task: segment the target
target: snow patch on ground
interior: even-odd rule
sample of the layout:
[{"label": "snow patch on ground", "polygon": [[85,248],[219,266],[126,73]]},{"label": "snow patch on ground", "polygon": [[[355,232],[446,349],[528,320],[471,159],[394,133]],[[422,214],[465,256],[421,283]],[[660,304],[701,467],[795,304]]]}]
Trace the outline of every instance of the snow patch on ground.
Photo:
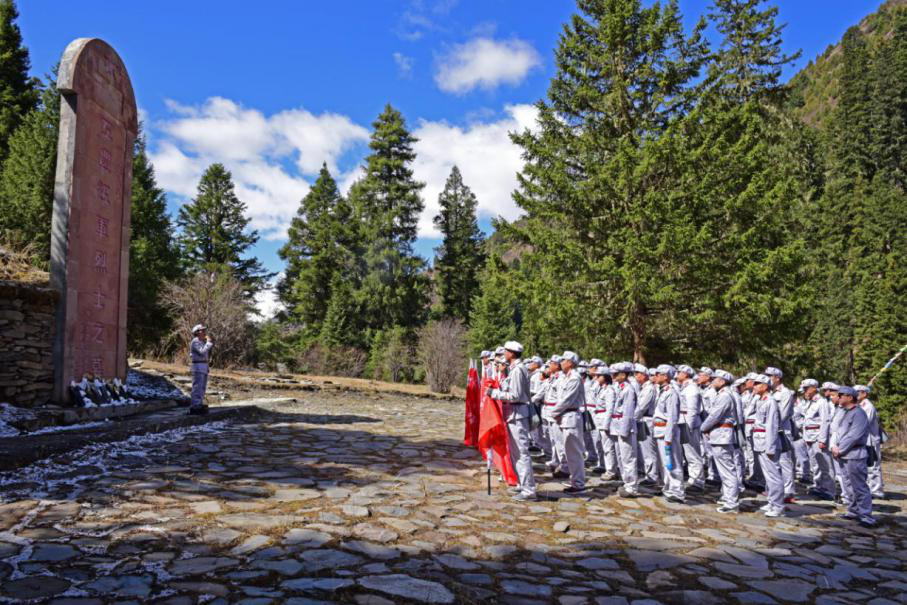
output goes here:
[{"label": "snow patch on ground", "polygon": [[91,444],[74,451],[38,461],[26,467],[0,474],[0,502],[18,501],[24,498],[43,499],[52,494],[57,498],[61,497],[60,491],[69,490],[65,497],[72,499],[87,487],[81,484],[86,480],[110,475],[121,469],[119,460],[123,458],[147,458],[149,450],[168,444],[181,441],[191,436],[206,433],[219,433],[229,425],[230,421],[217,421],[211,423],[187,427],[181,427],[158,433],[135,435],[119,442]]},{"label": "snow patch on ground", "polygon": [[52,433],[98,427],[103,426],[109,423],[109,419],[104,421],[100,421],[69,425],[51,426],[29,432],[26,436],[31,436]]},{"label": "snow patch on ground", "polygon": [[0,403],[0,437],[12,437],[20,435],[20,430],[12,426],[12,424],[19,415],[17,411],[19,409],[7,403]]}]

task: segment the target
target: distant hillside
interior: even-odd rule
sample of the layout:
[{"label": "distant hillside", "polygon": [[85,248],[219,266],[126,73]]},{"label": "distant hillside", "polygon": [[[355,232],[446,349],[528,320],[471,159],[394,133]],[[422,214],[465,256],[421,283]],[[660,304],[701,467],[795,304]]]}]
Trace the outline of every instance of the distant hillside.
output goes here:
[{"label": "distant hillside", "polygon": [[[839,41],[836,45],[830,45],[824,52],[791,79],[790,84],[792,95],[793,113],[808,124],[824,130],[831,112],[836,107],[839,90],[839,75],[842,63],[841,58],[841,45]],[[872,49],[879,42],[892,34],[892,25],[896,11],[907,10],[907,0],[886,0],[877,11],[863,18],[858,25]]]}]

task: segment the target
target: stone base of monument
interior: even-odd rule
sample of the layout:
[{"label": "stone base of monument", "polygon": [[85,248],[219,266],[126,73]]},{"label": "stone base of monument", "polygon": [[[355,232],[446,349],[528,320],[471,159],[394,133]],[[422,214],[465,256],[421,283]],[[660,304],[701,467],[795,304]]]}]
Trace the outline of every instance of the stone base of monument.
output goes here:
[{"label": "stone base of monument", "polygon": [[115,420],[172,408],[178,406],[178,401],[168,399],[137,402],[128,405],[85,408],[62,407],[51,405],[43,406],[39,408],[27,409],[18,408],[15,421],[6,423],[20,430],[25,435],[36,432],[49,432],[56,427],[63,431],[70,426]]}]

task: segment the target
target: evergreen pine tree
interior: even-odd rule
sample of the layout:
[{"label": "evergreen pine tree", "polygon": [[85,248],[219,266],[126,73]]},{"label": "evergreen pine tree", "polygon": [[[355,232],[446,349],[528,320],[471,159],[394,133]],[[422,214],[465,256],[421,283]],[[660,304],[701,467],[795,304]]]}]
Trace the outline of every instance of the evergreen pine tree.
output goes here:
[{"label": "evergreen pine tree", "polygon": [[10,138],[29,112],[36,107],[39,100],[39,81],[28,76],[30,65],[28,49],[23,45],[21,33],[15,22],[19,15],[14,0],[0,0],[0,166],[7,157]]},{"label": "evergreen pine tree", "polygon": [[579,11],[565,27],[555,51],[557,70],[548,92],[549,102],[539,102],[539,130],[520,133],[512,138],[522,148],[525,162],[515,200],[528,216],[514,231],[532,248],[526,259],[534,274],[528,293],[549,307],[532,306],[525,315],[545,314],[563,323],[562,337],[578,344],[591,341],[610,348],[606,353],[633,356],[642,362],[656,345],[660,327],[667,326],[680,302],[675,282],[686,273],[688,243],[696,236],[683,200],[673,198],[671,187],[677,168],[677,155],[683,151],[666,132],[695,100],[695,83],[707,55],[700,22],[690,36],[685,36],[676,1],[643,9],[639,0],[579,0]]},{"label": "evergreen pine tree", "polygon": [[759,10],[765,0],[713,0],[712,11],[709,15],[722,37],[722,41],[710,69],[710,75],[721,90],[725,100],[738,103],[749,100],[756,96],[772,95],[784,91],[780,81],[783,66],[797,59],[801,53],[786,55],[781,51],[783,25],[778,25],[775,20],[778,12],[777,6]]},{"label": "evergreen pine tree", "polygon": [[331,289],[335,275],[342,272],[348,279],[352,279],[354,232],[350,207],[339,191],[332,176],[324,164],[313,187],[303,199],[289,229],[288,241],[277,253],[287,263],[284,276],[277,288],[280,299],[286,306],[291,316],[301,322],[310,334],[318,334],[333,297]]},{"label": "evergreen pine tree", "polygon": [[228,266],[237,280],[242,283],[249,299],[264,288],[266,282],[272,275],[266,272],[256,258],[242,258],[248,249],[256,243],[259,237],[257,231],[247,229],[250,219],[245,216],[246,205],[235,195],[231,174],[221,163],[215,163],[207,168],[200,180],[196,197],[189,203],[180,208],[177,223],[180,228],[179,243],[182,263],[185,268],[192,270],[212,270],[221,266]]},{"label": "evergreen pine tree", "polygon": [[358,268],[361,279],[355,296],[362,304],[363,326],[368,329],[380,330],[390,326],[419,326],[425,318],[427,282],[423,271],[425,262],[413,253],[412,247],[417,235],[417,222],[423,207],[420,192],[424,184],[414,180],[411,164],[415,157],[412,145],[416,140],[407,130],[402,115],[389,104],[373,124],[374,130],[369,145],[371,153],[366,159],[365,176],[350,189],[350,201],[359,224],[359,241]]},{"label": "evergreen pine tree", "polygon": [[39,258],[50,260],[50,228],[53,205],[60,109],[60,96],[53,77],[48,75],[48,80],[41,93],[41,101],[38,107],[30,111],[9,139],[9,151],[0,173],[0,228],[15,240],[32,243],[37,246]]},{"label": "evergreen pine tree", "polygon": [[141,352],[159,343],[169,330],[171,325],[170,317],[160,303],[160,296],[165,280],[173,280],[179,277],[180,272],[178,251],[173,239],[173,228],[166,207],[166,198],[162,189],[157,185],[153,168],[147,156],[144,137],[140,134],[136,141],[133,159],[129,288],[128,305],[128,346],[132,352]]},{"label": "evergreen pine tree", "polygon": [[329,285],[330,297],[326,305],[326,311],[320,326],[319,340],[325,346],[330,348],[338,345],[363,346],[361,331],[359,327],[358,311],[353,289],[349,280],[338,271],[332,277]]},{"label": "evergreen pine tree", "polygon": [[475,195],[464,183],[459,169],[454,165],[439,198],[440,213],[434,218],[434,224],[441,232],[443,239],[442,244],[437,248],[434,265],[435,281],[440,302],[440,315],[468,321],[473,301],[478,291],[478,275],[484,263],[484,237],[478,226],[476,214],[477,202]]}]

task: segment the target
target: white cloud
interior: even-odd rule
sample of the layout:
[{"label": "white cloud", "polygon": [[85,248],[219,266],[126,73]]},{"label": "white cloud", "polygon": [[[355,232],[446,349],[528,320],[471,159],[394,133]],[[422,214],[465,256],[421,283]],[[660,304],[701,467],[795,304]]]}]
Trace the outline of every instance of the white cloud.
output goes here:
[{"label": "white cloud", "polygon": [[419,223],[419,234],[423,237],[439,237],[432,218],[438,213],[438,197],[454,164],[458,166],[465,182],[477,196],[479,216],[499,216],[512,221],[521,214],[510,195],[517,185],[516,175],[523,166],[519,148],[510,141],[509,132],[535,128],[537,111],[533,105],[507,105],[505,109],[507,116],[496,121],[477,122],[461,127],[442,122],[420,121],[413,134],[420,140],[414,146],[417,156],[413,167],[416,178],[426,183],[423,193],[426,206]]},{"label": "white cloud", "polygon": [[[288,226],[322,161],[327,161],[342,192],[347,193],[352,184],[364,174],[361,163],[342,172],[336,164],[346,153],[368,153],[361,145],[368,137],[368,130],[342,115],[327,113],[315,115],[301,108],[282,111],[269,116],[226,99],[213,98],[195,107],[169,102],[170,117],[156,123],[157,138],[150,154],[160,186],[184,202],[195,195],[200,174],[213,162],[221,162],[232,172],[237,195],[247,206],[251,224],[267,240],[285,240]],[[420,237],[438,237],[432,221],[438,210],[437,199],[454,164],[460,168],[466,183],[477,194],[480,216],[501,216],[511,221],[520,215],[511,197],[522,162],[519,149],[509,140],[509,133],[535,127],[536,109],[531,105],[507,105],[503,116],[490,110],[472,113],[466,125],[456,125],[443,121],[417,120],[413,133],[419,140],[414,146],[417,156],[413,166],[416,179],[427,183],[423,193],[426,206],[418,224]]]},{"label": "white cloud", "polygon": [[[342,115],[330,113],[315,115],[301,108],[287,110],[268,116],[255,109],[245,108],[228,99],[212,97],[199,106],[187,106],[168,100],[167,105],[173,116],[157,123],[160,139],[150,155],[161,187],[181,197],[190,198],[195,194],[198,181],[205,168],[212,163],[221,162],[232,172],[238,197],[247,205],[252,227],[259,230],[265,239],[280,240],[285,238],[287,228],[300,200],[309,191],[309,183],[303,176],[316,174],[324,161],[335,175],[339,173],[338,162],[343,154],[368,140],[368,130]],[[294,164],[299,174],[292,174],[287,165]]]},{"label": "white cloud", "polygon": [[520,84],[532,69],[541,65],[541,56],[528,42],[515,38],[508,40],[496,40],[486,37],[478,37],[461,44],[455,45],[445,54],[439,58],[435,80],[440,89],[446,92],[457,94],[464,94],[477,88],[491,90],[503,84],[515,85]]},{"label": "white cloud", "polygon": [[408,79],[412,77],[412,74],[414,59],[399,52],[394,52],[393,57],[398,69],[398,73],[399,77]]},{"label": "white cloud", "polygon": [[284,273],[280,272],[269,282],[267,288],[259,292],[255,296],[255,305],[261,316],[253,318],[255,321],[260,322],[266,321],[272,318],[282,308],[282,304],[279,302],[275,288],[276,284],[283,278]]}]

